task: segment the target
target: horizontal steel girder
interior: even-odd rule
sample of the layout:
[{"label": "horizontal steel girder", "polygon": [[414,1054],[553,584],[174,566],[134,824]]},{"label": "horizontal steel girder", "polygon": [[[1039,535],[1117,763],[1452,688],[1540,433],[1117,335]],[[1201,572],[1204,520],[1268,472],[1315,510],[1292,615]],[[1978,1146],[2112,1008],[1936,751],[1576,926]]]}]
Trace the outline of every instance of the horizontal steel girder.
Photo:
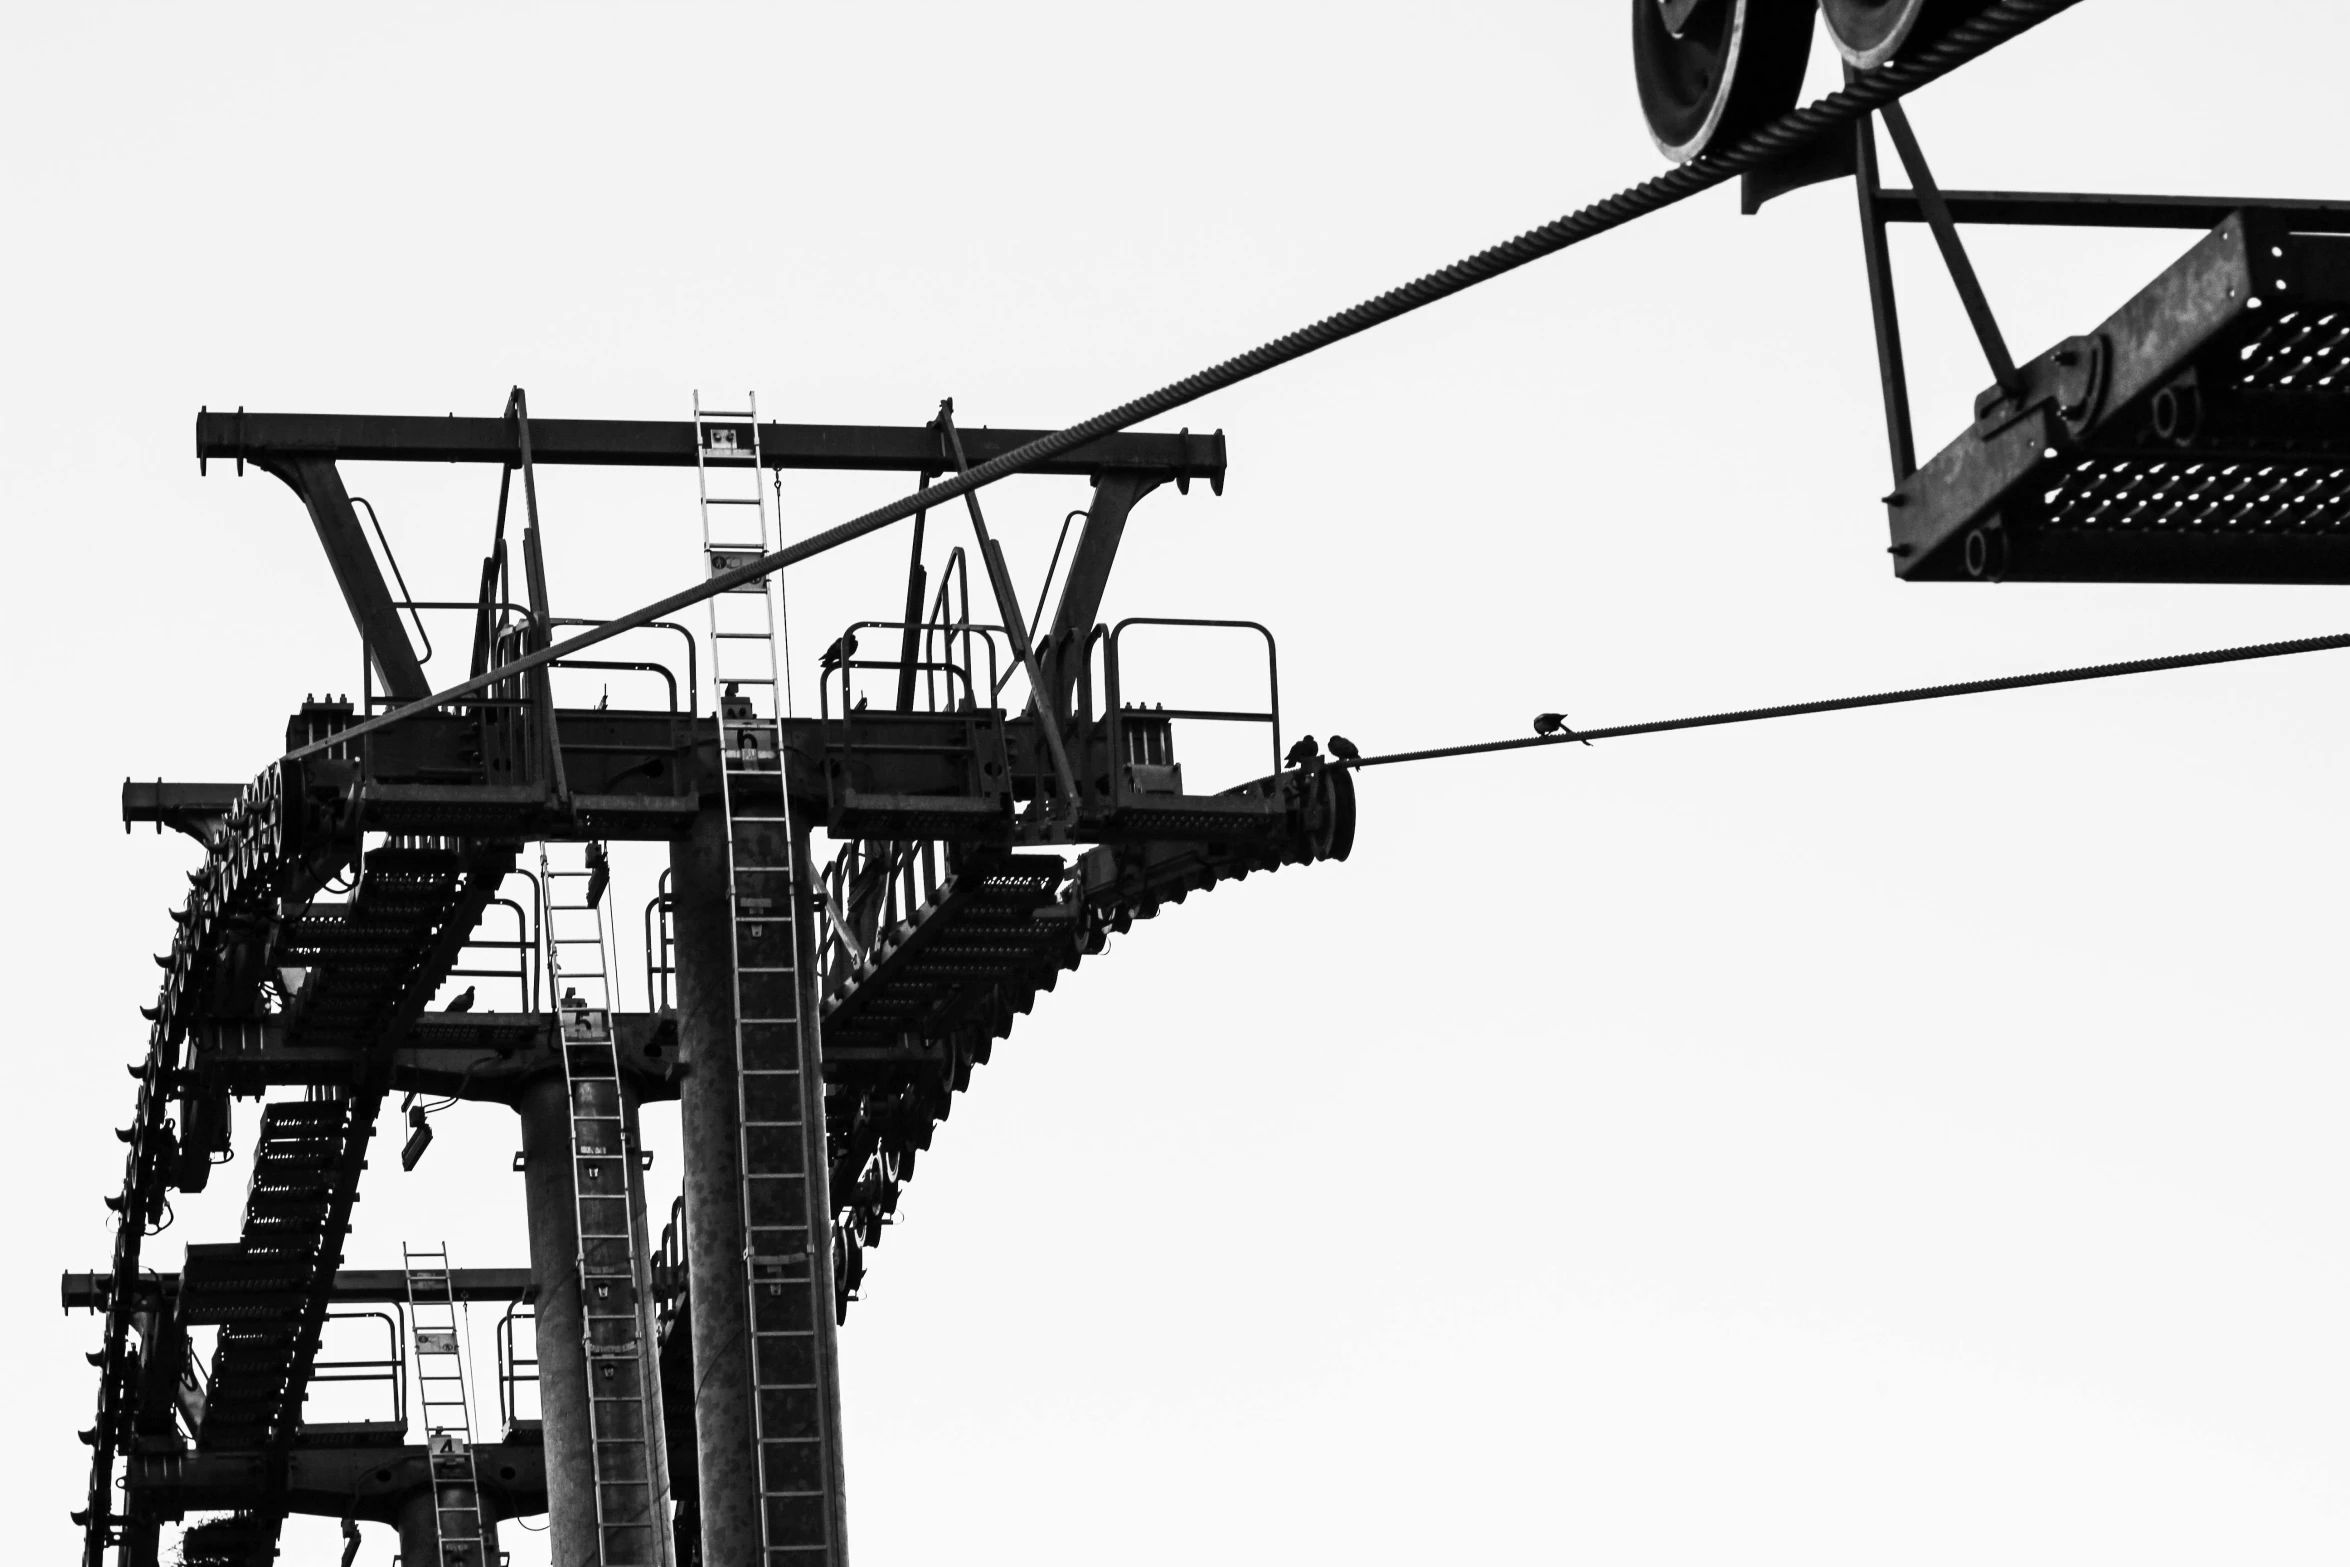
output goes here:
[{"label": "horizontal steel girder", "polygon": [[[341,1432],[334,1446],[299,1446],[286,1458],[283,1484],[272,1483],[270,1462],[258,1452],[132,1454],[126,1469],[126,1492],[132,1501],[166,1513],[274,1506],[299,1514],[393,1522],[401,1503],[431,1482],[425,1447],[401,1442],[398,1426],[386,1426],[381,1440],[352,1441],[357,1432]],[[528,1516],[546,1510],[545,1453],[535,1442],[514,1441],[476,1446],[473,1453],[482,1488],[503,1516]]]},{"label": "horizontal steel girder", "polygon": [[[437,1012],[422,1014],[392,1055],[391,1090],[490,1102],[509,1102],[525,1080],[563,1069],[553,1044],[554,1014]],[[191,1067],[198,1077],[250,1093],[264,1086],[334,1084],[355,1080],[367,1049],[363,1042],[290,1044],[282,1018],[199,1020],[191,1024]],[[679,1091],[675,1021],[655,1014],[624,1012],[613,1015],[620,1070],[646,1101],[674,1099]]]},{"label": "horizontal steel girder", "polygon": [[[2350,233],[2350,203],[2217,197],[1954,190],[1941,193],[1954,221],[1962,224],[2040,226],[2211,229],[2236,211],[2254,206],[2282,216],[2295,233]],[[1911,189],[1885,189],[1875,195],[1879,215],[1885,222],[1927,222],[1921,198]]]},{"label": "horizontal steel girder", "polygon": [[[528,1267],[512,1268],[460,1268],[449,1270],[454,1299],[472,1302],[511,1302],[529,1299],[533,1279]],[[408,1300],[407,1276],[400,1270],[343,1269],[334,1275],[329,1296],[332,1305],[402,1303]],[[103,1310],[108,1305],[112,1286],[111,1274],[103,1272],[67,1272],[61,1276],[61,1302],[64,1310]],[[141,1301],[175,1299],[181,1287],[180,1273],[145,1273],[140,1280]]]},{"label": "horizontal steel girder", "polygon": [[[199,459],[270,461],[309,458],[355,461],[509,463],[517,460],[516,426],[504,418],[206,411],[197,419],[196,442]],[[758,436],[763,465],[774,469],[936,473],[954,468],[934,427],[760,423]],[[533,463],[689,468],[696,463],[693,422],[533,418],[529,423]],[[1132,433],[1109,436],[1027,470],[1056,475],[1142,474],[1183,483],[1202,477],[1220,492],[1227,463],[1223,433]],[[975,466],[1041,437],[1046,431],[977,428],[961,431],[968,459]]]}]

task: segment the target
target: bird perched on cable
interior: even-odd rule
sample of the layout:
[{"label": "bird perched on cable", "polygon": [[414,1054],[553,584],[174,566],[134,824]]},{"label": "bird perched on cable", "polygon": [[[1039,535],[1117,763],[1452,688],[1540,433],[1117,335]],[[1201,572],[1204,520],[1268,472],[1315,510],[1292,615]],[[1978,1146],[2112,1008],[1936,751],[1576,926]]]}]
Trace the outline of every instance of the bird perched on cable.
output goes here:
[{"label": "bird perched on cable", "polygon": [[1299,739],[1286,753],[1286,761],[1289,766],[1303,769],[1319,759],[1320,751],[1316,738],[1309,734]]},{"label": "bird perched on cable", "polygon": [[857,650],[858,642],[855,633],[851,631],[844,634],[827,648],[820,657],[821,667],[827,671],[835,670],[844,666]]},{"label": "bird perched on cable", "polygon": [[450,1013],[463,1013],[470,1012],[475,1004],[476,996],[476,989],[470,985],[449,1002],[444,1011]]},{"label": "bird perched on cable", "polygon": [[1346,737],[1334,734],[1327,740],[1327,747],[1332,756],[1344,763],[1353,763],[1360,761],[1360,753],[1358,747]]},{"label": "bird perched on cable", "polygon": [[1546,712],[1536,716],[1533,722],[1534,733],[1539,737],[1561,736],[1570,739],[1575,739],[1588,746],[1592,742],[1575,734],[1565,723],[1566,715],[1562,713]]},{"label": "bird perched on cable", "polygon": [[601,842],[590,842],[586,849],[585,859],[589,872],[586,896],[587,905],[591,908],[597,907],[611,880],[608,853]]}]

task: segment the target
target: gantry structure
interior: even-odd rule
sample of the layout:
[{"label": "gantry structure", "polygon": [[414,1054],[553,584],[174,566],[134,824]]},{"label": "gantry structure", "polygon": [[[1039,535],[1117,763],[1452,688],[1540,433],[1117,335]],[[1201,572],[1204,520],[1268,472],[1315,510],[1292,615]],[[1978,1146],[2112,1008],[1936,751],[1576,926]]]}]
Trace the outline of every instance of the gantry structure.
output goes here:
[{"label": "gantry structure", "polygon": [[[531,419],[519,392],[501,418],[423,419],[205,412],[197,422],[199,460],[277,475],[302,500],[351,610],[379,692],[301,704],[280,759],[247,784],[127,782],[122,814],[201,842],[142,1061],[112,1268],[66,1278],[66,1302],[105,1313],[89,1555],[113,1542],[125,1567],[154,1563],[163,1523],[211,1511],[182,1541],[187,1563],[264,1561],[289,1512],[394,1524],[410,1563],[493,1560],[497,1519],[548,1513],[558,1562],[832,1561],[843,1552],[836,1341],[865,1263],[954,1096],[1040,994],[1139,919],[1249,873],[1345,857],[1354,831],[1351,779],[1314,756],[1283,761],[1272,635],[1243,623],[1096,620],[1128,518],[1154,490],[1222,490],[1222,434],[1119,435],[1045,469],[1092,480],[1050,618],[1025,617],[975,503],[976,549],[951,551],[932,593],[917,541],[903,617],[845,627],[825,660],[819,713],[790,713],[768,579],[717,596],[706,635],[656,622],[632,657],[562,658],[350,740],[359,720],[430,696],[401,595],[386,581],[342,468],[377,462],[490,463],[505,476],[471,621],[473,674],[553,643],[535,473],[547,463],[695,468],[713,579],[775,547],[768,479],[782,470],[957,471],[1028,439],[1018,431],[775,425],[745,405],[667,424]],[[394,1274],[342,1268],[351,1210],[388,1095],[506,1105],[519,1119],[529,1265],[454,1271],[438,1251]],[[303,1419],[329,1314],[390,1306],[415,1373],[416,1414],[324,1425]],[[1265,705],[1241,711],[1146,704],[1121,675],[1130,634],[1239,633],[1259,645]],[[263,1099],[243,1151],[252,1173],[241,1232],[159,1271],[141,1241],[173,1192],[201,1191],[231,1150],[237,1098]],[[465,1302],[526,1302],[535,1316],[535,1418],[522,1417],[512,1341],[500,1338],[501,1430],[466,1395],[447,1311]],[[646,913],[649,1013],[621,1010],[609,845],[665,844],[668,886]],[[1187,722],[1262,733],[1263,775],[1190,791],[1172,737]],[[666,1228],[647,1220],[638,1113],[664,1099],[680,1106],[684,1194]],[[651,687],[659,706],[561,706],[555,677],[582,670]],[[420,1159],[431,1129],[416,1105],[404,1163]],[[199,1366],[189,1334],[209,1326],[215,1345]],[[506,1009],[466,1005],[499,980]],[[1000,705],[1016,673],[1027,701]]]},{"label": "gantry structure", "polygon": [[[371,678],[358,701],[307,699],[289,720],[284,753],[246,784],[128,782],[123,818],[182,830],[201,844],[140,1061],[111,1266],[65,1276],[65,1305],[103,1316],[84,1566],[152,1567],[170,1521],[195,1567],[266,1563],[291,1513],[395,1525],[406,1562],[478,1567],[494,1559],[498,1520],[548,1513],[555,1561],[736,1566],[845,1559],[836,1335],[906,1181],[958,1093],[1041,991],[1161,907],[1253,873],[1347,857],[1358,766],[1497,746],[1374,758],[1283,740],[1272,633],[1235,621],[1098,620],[1123,529],[1145,495],[1223,489],[1223,435],[1133,433],[1130,426],[1714,186],[1738,181],[1747,213],[1796,188],[1849,179],[1856,195],[1892,475],[1888,558],[1903,581],[2350,582],[2350,204],[1940,189],[1899,100],[2074,3],[2044,0],[1632,0],[1633,56],[1648,123],[1673,172],[1081,424],[1054,432],[871,427],[770,424],[749,401],[667,424],[532,418],[519,391],[495,419],[201,412],[198,461],[275,474],[304,504],[364,644]],[[465,1269],[420,1246],[397,1272],[341,1266],[370,1141],[391,1095],[409,1095],[408,1165],[431,1139],[418,1097],[505,1105],[520,1121],[528,1265]],[[608,622],[559,617],[548,600],[535,475],[544,464],[694,468],[707,574],[702,584]],[[2019,224],[2199,230],[2180,258],[2099,324],[2019,362],[1967,257],[1962,227]],[[473,599],[421,605],[387,581],[343,468],[374,462],[478,463],[500,469],[499,503]],[[1990,374],[1972,423],[1927,461],[1916,456],[1888,230],[1927,225]],[[813,715],[790,710],[773,577],[813,553],[909,520],[915,535],[903,602],[832,637]],[[976,501],[981,486],[1021,472],[1090,479],[1052,611],[1027,611]],[[1140,632],[1260,638],[1265,700],[1248,710],[1170,706],[1121,677],[1125,638]],[[328,1322],[373,1313],[390,1326],[390,1378],[414,1381],[417,1419],[305,1420]],[[782,542],[765,481],[793,468],[917,474],[917,493],[818,535]],[[147,1242],[174,1191],[201,1191],[232,1147],[236,1098],[262,1098],[244,1142],[251,1182],[237,1238],[191,1244],[168,1272]],[[644,921],[646,1011],[621,1007],[609,845],[665,844],[671,868]],[[493,1421],[454,1336],[470,1304],[535,1318],[536,1417],[521,1414],[525,1354],[501,1326]],[[678,1102],[684,1192],[658,1233],[647,1218],[639,1112]],[[1192,724],[1263,730],[1264,768],[1240,779],[1187,780],[1176,737]],[[425,609],[462,614],[472,633],[468,678],[435,692],[408,632]],[[1843,90],[1796,108],[1813,28],[1823,23],[1848,66]],[[590,671],[660,695],[638,706],[562,704],[558,679]],[[960,500],[972,534],[932,579],[922,543],[933,510]],[[1548,714],[1522,745],[1576,740]],[[1880,126],[1908,183],[1880,179]]]}]

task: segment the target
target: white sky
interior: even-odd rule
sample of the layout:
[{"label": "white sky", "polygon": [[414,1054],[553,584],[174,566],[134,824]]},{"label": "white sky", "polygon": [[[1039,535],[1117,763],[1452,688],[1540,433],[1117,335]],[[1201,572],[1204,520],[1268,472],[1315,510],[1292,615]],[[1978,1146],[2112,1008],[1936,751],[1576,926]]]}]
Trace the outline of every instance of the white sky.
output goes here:
[{"label": "white sky", "polygon": [[[1141,926],[1037,1003],[939,1132],[844,1336],[852,1540],[860,1561],[1853,1563],[2339,1561],[2350,1544],[2340,933],[2341,660],[2331,657],[1368,774],[1353,861],[1248,881]],[[352,687],[356,641],[298,504],[274,479],[195,473],[196,407],[492,415],[519,382],[539,416],[684,417],[696,386],[788,420],[919,423],[950,393],[967,424],[1061,425],[1652,173],[1617,5],[736,10],[54,8],[18,16],[4,70],[6,665],[18,718],[6,780],[18,1102],[0,1167],[15,1202],[2,1532],[49,1561],[74,1551],[97,1324],[55,1311],[56,1275],[103,1265],[140,1019],[194,846],[116,826],[122,777],[249,778],[305,692]],[[2282,589],[1901,586],[1883,556],[1884,449],[1850,192],[1838,186],[1741,220],[1722,191],[1164,421],[1229,434],[1228,494],[1155,495],[1135,514],[1109,611],[1262,618],[1280,635],[1287,727],[1385,749],[1515,733],[1543,707],[1589,725],[2344,629],[2338,595]],[[2340,77],[2350,19],[2288,0],[2094,0],[1912,106],[1946,185],[2342,196]],[[616,613],[696,574],[690,476],[566,471],[542,482],[557,611]],[[521,1260],[511,1117],[470,1106],[411,1177],[379,1146],[352,1247],[361,1267],[446,1235],[461,1266]],[[2019,354],[2095,323],[2186,246],[2188,235],[1978,234],[1984,281]],[[469,593],[495,490],[489,469],[357,471],[422,593]],[[1921,232],[1900,243],[1921,446],[1954,436],[1985,373]],[[814,564],[791,584],[802,661],[848,619],[894,613],[903,533]],[[988,496],[1026,593],[1082,483],[1030,479]],[[789,529],[812,532],[902,490],[880,477],[786,480]],[[241,1163],[149,1253],[234,1235]],[[311,1523],[287,1561],[331,1561],[332,1524]],[[621,909],[652,895],[643,854],[622,863]],[[662,1204],[678,1175],[673,1130],[655,1126]]]}]

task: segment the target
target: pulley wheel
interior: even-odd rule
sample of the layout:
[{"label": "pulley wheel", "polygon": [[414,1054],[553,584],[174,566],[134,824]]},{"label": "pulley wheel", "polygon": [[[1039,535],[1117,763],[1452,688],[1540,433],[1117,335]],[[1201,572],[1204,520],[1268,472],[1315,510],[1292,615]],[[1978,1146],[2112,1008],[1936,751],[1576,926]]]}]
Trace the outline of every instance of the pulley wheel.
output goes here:
[{"label": "pulley wheel", "polygon": [[1845,61],[1856,69],[1875,69],[1900,52],[1929,43],[1970,11],[1981,9],[1980,0],[1971,5],[1962,0],[1820,0],[1828,33]]},{"label": "pulley wheel", "polygon": [[1643,112],[1657,147],[1675,162],[1687,162],[1711,147],[1734,139],[1793,109],[1799,97],[1810,43],[1815,0],[1642,0],[1632,0],[1635,75]]}]

